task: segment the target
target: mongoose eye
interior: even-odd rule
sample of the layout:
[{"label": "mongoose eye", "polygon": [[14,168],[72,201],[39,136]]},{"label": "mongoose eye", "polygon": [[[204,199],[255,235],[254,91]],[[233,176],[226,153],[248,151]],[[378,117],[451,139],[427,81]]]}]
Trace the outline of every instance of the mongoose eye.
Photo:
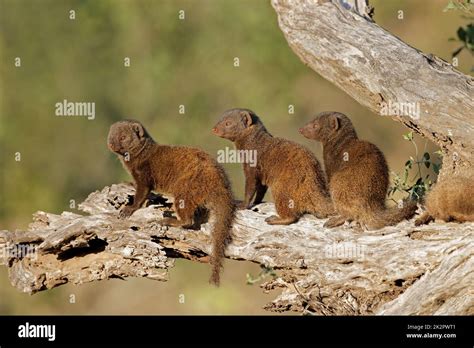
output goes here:
[{"label": "mongoose eye", "polygon": [[230,121],[226,121],[225,124],[226,127],[228,127],[232,124],[231,123]]},{"label": "mongoose eye", "polygon": [[123,134],[120,138],[120,140],[125,140],[126,136],[124,135]]}]

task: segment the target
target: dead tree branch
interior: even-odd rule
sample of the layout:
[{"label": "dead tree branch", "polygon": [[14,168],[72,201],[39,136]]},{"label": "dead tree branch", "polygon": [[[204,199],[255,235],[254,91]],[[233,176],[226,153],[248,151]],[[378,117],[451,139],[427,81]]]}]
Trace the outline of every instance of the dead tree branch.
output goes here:
[{"label": "dead tree branch", "polygon": [[[473,314],[474,224],[435,224],[415,228],[412,220],[376,231],[359,233],[348,226],[333,230],[322,228],[324,221],[307,215],[299,223],[288,226],[270,226],[263,220],[275,211],[273,204],[264,203],[251,210],[239,211],[233,230],[233,242],[227,248],[226,256],[231,259],[252,261],[274,269],[279,276],[261,285],[265,291],[280,289],[284,291],[265,307],[272,311],[294,311],[326,315],[335,314],[372,314],[376,313],[405,314]],[[11,284],[23,292],[34,293],[68,283],[77,284],[112,278],[143,277],[155,280],[166,281],[175,258],[184,258],[207,263],[210,250],[209,234],[212,221],[203,224],[200,230],[188,230],[164,227],[155,222],[170,209],[161,205],[150,205],[137,211],[130,219],[122,220],[117,217],[119,208],[135,193],[130,184],[118,184],[93,193],[78,207],[85,215],[67,212],[57,215],[38,211],[27,231],[0,231],[0,262],[8,267]]]},{"label": "dead tree branch", "polygon": [[419,106],[419,114],[414,113],[390,116],[395,120],[436,143],[445,153],[441,178],[458,173],[467,173],[471,175],[473,171],[474,137],[474,78],[463,74],[441,59],[431,54],[426,54],[408,45],[373,22],[370,18],[370,10],[367,0],[272,0],[272,4],[278,16],[278,22],[291,48],[304,63],[376,114],[383,114],[384,106],[390,103],[400,105],[407,102]]}]

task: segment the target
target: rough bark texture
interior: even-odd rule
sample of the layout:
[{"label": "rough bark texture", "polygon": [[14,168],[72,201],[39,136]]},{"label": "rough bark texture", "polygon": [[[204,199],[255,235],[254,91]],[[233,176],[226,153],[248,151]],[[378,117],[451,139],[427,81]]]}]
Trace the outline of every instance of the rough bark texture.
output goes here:
[{"label": "rough bark texture", "polygon": [[[281,293],[266,308],[272,311],[293,311],[326,315],[339,314],[474,314],[474,299],[472,285],[474,281],[474,224],[436,224],[414,228],[413,220],[372,232],[358,232],[349,226],[329,230],[322,227],[324,221],[307,215],[299,223],[284,227],[267,225],[263,219],[275,213],[273,204],[263,203],[251,210],[239,211],[233,230],[233,242],[227,248],[226,256],[231,259],[252,261],[274,269],[278,274],[261,285],[265,292],[281,288]],[[155,222],[170,208],[154,204],[139,210],[128,220],[117,219],[118,210],[135,192],[130,184],[118,184],[93,193],[79,207],[85,215],[68,212],[57,215],[38,211],[27,231],[0,231],[0,251],[0,263],[8,266],[11,283],[21,291],[32,293],[52,288],[67,283],[77,284],[111,278],[144,277],[165,282],[174,257],[207,262],[210,249],[209,235],[213,221],[201,225],[201,230],[186,230],[161,226]],[[29,252],[22,254],[14,251],[30,247]]]},{"label": "rough bark texture", "polygon": [[417,133],[428,138],[440,146],[445,153],[440,180],[457,173],[472,174],[474,162],[474,79],[458,71],[445,61],[431,54],[425,54],[403,42],[380,27],[370,19],[370,10],[366,0],[272,0],[272,4],[278,15],[278,23],[292,49],[306,65],[343,90],[360,103],[378,115],[383,113],[383,105],[390,103],[417,103],[420,108],[419,118],[406,115],[392,117]]},{"label": "rough bark texture", "polygon": [[[412,220],[376,231],[360,233],[348,226],[330,230],[323,228],[324,221],[308,215],[291,226],[269,226],[264,221],[265,217],[275,213],[273,204],[264,203],[251,210],[239,211],[233,229],[233,242],[227,248],[226,256],[233,259],[251,261],[276,270],[277,276],[262,284],[263,291],[282,290],[266,308],[272,311],[294,311],[312,314],[474,314],[474,223],[457,224],[453,223],[415,227]],[[379,113],[383,102],[414,102],[420,105],[420,117],[400,116],[392,117],[439,144],[446,153],[443,166],[444,176],[462,172],[472,173],[474,141],[473,113],[474,107],[473,79],[457,71],[439,58],[421,53],[385,31],[371,21],[371,11],[365,0],[272,0],[280,25],[291,47],[304,63],[338,86],[375,113]],[[37,212],[28,231],[0,231],[0,263],[8,266],[11,283],[21,291],[33,293],[68,283],[78,284],[110,278],[141,277],[166,281],[174,257],[207,262],[210,251],[209,235],[212,221],[202,225],[200,230],[187,230],[163,227],[156,222],[168,209],[160,205],[151,205],[138,211],[128,220],[117,219],[118,209],[135,193],[131,185],[121,184],[92,193],[79,207],[86,215],[67,212],[60,215]]]}]

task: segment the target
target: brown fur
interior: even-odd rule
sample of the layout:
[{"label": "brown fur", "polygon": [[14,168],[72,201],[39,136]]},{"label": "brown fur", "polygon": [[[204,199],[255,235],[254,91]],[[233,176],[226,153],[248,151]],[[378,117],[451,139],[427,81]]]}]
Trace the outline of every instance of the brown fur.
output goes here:
[{"label": "brown fur", "polygon": [[389,183],[388,167],[383,153],[375,145],[365,141],[359,140],[355,130],[349,118],[343,114],[336,112],[325,112],[320,114],[313,120],[300,129],[300,133],[307,138],[319,141],[323,144],[323,150],[326,173],[328,177],[331,197],[339,217],[331,218],[324,226],[331,227],[342,225],[346,221],[355,221],[369,229],[378,229],[388,225],[393,225],[414,215],[417,207],[415,202],[405,201],[402,208],[386,208],[385,201]]},{"label": "brown fur", "polygon": [[428,223],[436,219],[443,220],[447,222],[451,221],[460,222],[460,223],[469,221],[474,222],[474,179],[466,177],[453,177],[438,183],[434,187],[427,195],[425,201],[425,206],[426,210],[415,222],[416,226]]},{"label": "brown fur", "polygon": [[156,143],[141,124],[136,121],[126,120],[114,123],[110,129],[108,137],[108,145],[111,151],[117,154],[125,167],[133,177],[135,181],[136,193],[133,204],[124,207],[120,213],[120,217],[127,217],[142,206],[151,190],[171,194],[175,200],[174,207],[178,218],[165,218],[160,222],[165,225],[187,227],[193,226],[193,220],[196,210],[201,207],[208,208],[215,217],[214,229],[212,235],[213,252],[211,258],[211,262],[213,269],[210,281],[215,284],[219,285],[219,277],[226,244],[230,238],[230,232],[235,210],[233,197],[228,179],[222,167],[211,157],[207,153],[191,147],[162,145]]},{"label": "brown fur", "polygon": [[252,205],[252,200],[255,195],[254,205],[261,202],[268,187],[271,188],[278,216],[273,216],[266,219],[269,224],[290,224],[297,221],[302,214],[311,213],[318,217],[323,218],[334,212],[327,188],[325,176],[317,159],[308,149],[296,143],[280,138],[273,137],[266,129],[256,114],[249,109],[233,109],[225,112],[212,131],[217,135],[234,142],[238,150],[257,150],[257,164],[254,168],[248,163],[243,164],[245,179],[245,199],[241,207],[249,209]]}]

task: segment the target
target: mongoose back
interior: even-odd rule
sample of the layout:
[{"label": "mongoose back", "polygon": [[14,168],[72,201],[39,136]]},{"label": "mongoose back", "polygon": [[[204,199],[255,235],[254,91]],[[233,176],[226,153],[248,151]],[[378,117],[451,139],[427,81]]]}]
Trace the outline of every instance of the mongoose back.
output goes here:
[{"label": "mongoose back", "polygon": [[474,223],[474,179],[462,176],[448,178],[443,181],[437,183],[431,191],[427,195],[425,199],[425,206],[426,210],[415,222],[416,226],[422,225],[438,219],[448,222],[452,221],[461,223],[470,221]]},{"label": "mongoose back", "polygon": [[136,191],[133,204],[125,206],[120,213],[120,217],[127,217],[142,206],[151,190],[171,194],[174,198],[174,207],[178,218],[165,218],[160,222],[165,225],[188,228],[193,226],[194,214],[199,207],[207,208],[215,217],[214,228],[212,234],[212,253],[211,257],[212,275],[209,282],[219,285],[220,275],[226,244],[230,238],[230,233],[235,211],[234,200],[228,179],[222,167],[208,154],[196,148],[181,146],[170,146],[156,143],[140,122],[129,120],[115,122],[110,128],[108,139],[108,146],[110,150],[117,154],[124,166],[134,178]]},{"label": "mongoose back", "polygon": [[287,225],[296,222],[303,213],[311,213],[318,217],[323,218],[334,212],[327,188],[325,176],[317,159],[308,149],[296,143],[281,138],[273,137],[266,129],[257,115],[252,110],[236,108],[224,112],[220,120],[212,130],[216,135],[234,142],[237,150],[254,151],[257,159],[255,164],[243,163],[245,178],[245,198],[241,208],[251,208],[252,200],[255,195],[254,205],[261,202],[268,187],[270,188],[275,202],[276,210],[279,216],[271,216],[266,219],[266,223]]},{"label": "mongoose back", "polygon": [[385,202],[389,181],[388,167],[384,156],[377,146],[366,141],[359,140],[355,130],[349,118],[342,113],[334,112],[323,112],[300,129],[300,133],[307,138],[322,142],[325,168],[329,183],[329,190],[336,210],[339,216],[333,217],[326,222],[325,227],[335,227],[341,225],[346,221],[354,221],[369,229],[378,229],[388,225],[393,225],[414,215],[417,208],[416,202],[405,200],[402,207],[387,208]]}]

